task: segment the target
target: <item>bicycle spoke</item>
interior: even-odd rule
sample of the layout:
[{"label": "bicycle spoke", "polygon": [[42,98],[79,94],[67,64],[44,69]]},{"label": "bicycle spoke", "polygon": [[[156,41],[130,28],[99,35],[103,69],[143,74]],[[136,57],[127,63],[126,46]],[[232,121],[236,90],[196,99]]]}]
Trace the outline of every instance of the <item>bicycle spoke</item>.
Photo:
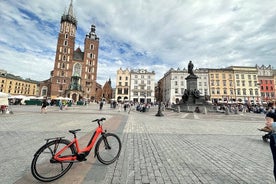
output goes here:
[{"label": "bicycle spoke", "polygon": [[119,156],[121,148],[121,143],[119,139],[116,135],[108,133],[102,137],[101,138],[97,144],[97,148],[96,146],[97,152],[97,157],[101,163],[102,162],[104,164],[110,164],[114,162]]},{"label": "bicycle spoke", "polygon": [[[73,163],[72,162],[64,163],[58,162],[54,160],[53,161],[53,156],[63,148],[69,144],[70,142],[66,140],[59,140],[59,142],[53,141],[48,143],[43,147],[38,152],[35,156],[32,163],[32,173],[35,178],[41,181],[45,181],[48,182],[57,179],[67,172],[71,167]],[[61,157],[65,157],[69,155],[74,155],[75,153],[75,149],[74,151],[73,147],[69,147],[62,153]]]}]

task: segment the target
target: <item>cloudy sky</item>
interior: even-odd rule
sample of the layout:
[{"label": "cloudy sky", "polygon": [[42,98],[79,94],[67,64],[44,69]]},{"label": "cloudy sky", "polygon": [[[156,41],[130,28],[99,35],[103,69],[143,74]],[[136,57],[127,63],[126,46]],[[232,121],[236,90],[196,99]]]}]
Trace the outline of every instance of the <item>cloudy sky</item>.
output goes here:
[{"label": "cloudy sky", "polygon": [[[192,60],[196,68],[219,68],[234,65],[240,66],[271,65],[275,68],[276,52],[276,0],[270,0],[220,0],[110,0],[73,0],[74,13],[77,17],[78,25],[75,49],[79,47],[83,50],[84,37],[90,30],[91,23],[96,25],[96,32],[100,40],[98,75],[98,82],[103,85],[110,77],[114,88],[116,72],[120,67],[124,69],[136,69],[141,68],[156,72],[156,81],[162,77],[170,68],[187,68],[188,62]],[[71,0],[0,0],[0,10],[0,69],[4,69],[10,73],[35,80],[45,80],[49,78],[54,66],[55,53],[61,16],[69,6]]]}]

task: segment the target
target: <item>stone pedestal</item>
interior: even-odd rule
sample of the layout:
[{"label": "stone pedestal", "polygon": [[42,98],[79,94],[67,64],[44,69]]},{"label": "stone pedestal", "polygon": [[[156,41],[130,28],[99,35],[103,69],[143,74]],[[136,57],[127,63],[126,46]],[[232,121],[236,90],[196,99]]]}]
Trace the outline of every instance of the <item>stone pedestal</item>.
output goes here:
[{"label": "stone pedestal", "polygon": [[187,90],[192,90],[197,89],[197,78],[199,78],[195,75],[188,75],[190,76],[186,77],[187,85]]}]

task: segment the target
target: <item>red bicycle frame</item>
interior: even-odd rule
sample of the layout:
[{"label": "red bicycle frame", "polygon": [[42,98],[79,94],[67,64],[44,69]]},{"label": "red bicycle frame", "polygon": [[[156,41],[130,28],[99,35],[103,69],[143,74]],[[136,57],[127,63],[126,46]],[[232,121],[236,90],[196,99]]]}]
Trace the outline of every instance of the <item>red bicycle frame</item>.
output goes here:
[{"label": "red bicycle frame", "polygon": [[[76,161],[78,160],[77,155],[81,154],[82,153],[86,153],[88,155],[91,150],[93,147],[97,139],[100,134],[104,133],[102,127],[102,125],[99,125],[91,138],[91,139],[86,147],[82,149],[80,149],[78,140],[75,133],[74,134],[74,138],[72,142],[63,148],[57,153],[55,154],[53,158],[57,161],[59,162],[63,162],[70,161],[68,162]],[[61,156],[61,155],[66,149],[70,149],[68,148],[73,145],[74,143],[76,148],[77,154],[75,155],[71,155]]]}]

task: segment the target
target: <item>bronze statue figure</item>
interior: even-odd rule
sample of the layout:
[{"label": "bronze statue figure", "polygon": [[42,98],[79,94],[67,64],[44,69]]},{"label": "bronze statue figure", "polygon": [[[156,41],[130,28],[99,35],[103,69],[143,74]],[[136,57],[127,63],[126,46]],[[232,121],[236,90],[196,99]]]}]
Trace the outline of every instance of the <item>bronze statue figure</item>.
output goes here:
[{"label": "bronze statue figure", "polygon": [[191,60],[188,65],[188,72],[190,75],[194,75],[193,68],[194,66]]}]

